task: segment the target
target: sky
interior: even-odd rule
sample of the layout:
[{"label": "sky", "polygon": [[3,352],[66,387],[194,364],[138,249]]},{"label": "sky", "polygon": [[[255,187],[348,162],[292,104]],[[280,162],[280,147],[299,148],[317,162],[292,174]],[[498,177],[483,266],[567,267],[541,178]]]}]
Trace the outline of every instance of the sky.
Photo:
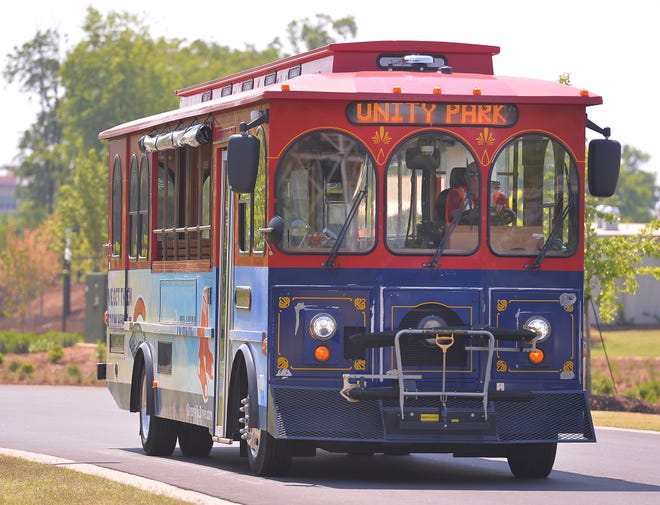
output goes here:
[{"label": "sky", "polygon": [[[660,34],[654,3],[647,0],[551,0],[546,4],[524,0],[476,0],[447,2],[428,0],[406,0],[401,3],[358,0],[307,1],[219,0],[199,3],[143,0],[70,0],[64,4],[50,0],[32,0],[12,3],[11,14],[5,13],[0,19],[0,69],[7,65],[6,56],[35,36],[38,30],[57,29],[65,42],[64,51],[72,48],[83,36],[82,28],[87,7],[91,6],[105,14],[111,10],[142,15],[154,38],[161,37],[192,40],[200,39],[241,50],[250,44],[260,51],[277,36],[285,42],[288,22],[305,18],[314,20],[317,14],[327,14],[335,20],[350,15],[355,18],[358,30],[355,41],[376,40],[429,40],[484,44],[500,47],[500,54],[494,57],[495,74],[535,78],[556,81],[561,74],[569,73],[573,85],[603,96],[604,104],[587,108],[589,118],[601,127],[610,126],[612,138],[648,154],[652,159],[640,169],[656,174],[656,183],[660,184],[660,124],[660,102],[653,87],[660,82],[659,58]],[[0,167],[15,163],[20,135],[35,121],[37,108],[15,83],[10,85],[0,76],[0,93],[2,104]],[[587,132],[587,139],[600,138],[598,134]]]}]

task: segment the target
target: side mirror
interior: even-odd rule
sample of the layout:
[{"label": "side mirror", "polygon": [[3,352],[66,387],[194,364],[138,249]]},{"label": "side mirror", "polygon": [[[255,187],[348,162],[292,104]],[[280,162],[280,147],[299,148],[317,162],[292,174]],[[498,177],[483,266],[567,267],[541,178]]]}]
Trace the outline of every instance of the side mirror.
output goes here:
[{"label": "side mirror", "polygon": [[254,189],[257,177],[258,170],[260,141],[256,136],[246,133],[230,135],[228,145],[227,160],[229,185],[234,192],[241,193],[251,193]]},{"label": "side mirror", "polygon": [[281,241],[284,234],[284,222],[280,216],[276,215],[269,222],[267,228],[259,228],[258,231],[263,234],[264,237],[267,242],[272,245],[276,245]]},{"label": "side mirror", "polygon": [[596,197],[608,197],[614,194],[618,180],[621,160],[621,147],[619,142],[608,139],[595,139],[589,142],[588,157],[588,178],[589,190],[592,195]]}]

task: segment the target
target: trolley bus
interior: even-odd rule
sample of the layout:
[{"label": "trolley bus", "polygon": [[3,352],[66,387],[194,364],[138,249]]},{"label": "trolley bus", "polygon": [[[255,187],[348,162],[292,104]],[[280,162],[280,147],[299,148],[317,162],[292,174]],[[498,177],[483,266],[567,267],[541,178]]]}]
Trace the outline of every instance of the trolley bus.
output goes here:
[{"label": "trolley bus", "polygon": [[[255,475],[285,475],[293,458],[314,456],[318,450],[354,454],[444,453],[465,456],[506,458],[515,477],[544,478],[551,472],[558,443],[596,441],[583,375],[583,327],[584,195],[607,196],[614,192],[620,164],[620,145],[586,117],[586,107],[603,103],[600,95],[554,82],[493,75],[494,46],[426,41],[340,42],[177,91],[180,108],[123,124],[99,133],[109,146],[109,217],[107,337],[108,357],[97,369],[119,407],[139,414],[140,439],[147,455],[170,456],[178,445],[183,456],[208,456],[214,443],[236,444]],[[599,132],[590,143],[586,162],[585,128]]]}]

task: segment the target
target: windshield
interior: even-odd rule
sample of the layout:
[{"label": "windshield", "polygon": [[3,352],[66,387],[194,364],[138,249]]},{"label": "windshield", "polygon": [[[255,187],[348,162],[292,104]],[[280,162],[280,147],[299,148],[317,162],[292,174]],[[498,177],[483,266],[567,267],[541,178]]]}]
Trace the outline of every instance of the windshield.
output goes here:
[{"label": "windshield", "polygon": [[478,199],[480,192],[480,169],[467,147],[456,138],[440,132],[426,132],[406,140],[394,153],[387,167],[386,190],[386,202],[387,222],[386,226],[387,246],[395,253],[434,254],[441,243],[444,254],[468,254],[477,248],[479,234]]},{"label": "windshield", "polygon": [[353,138],[341,132],[325,130],[310,133],[301,137],[287,150],[280,163],[276,175],[276,194],[275,211],[283,220],[285,225],[283,238],[279,245],[282,250],[295,253],[319,252],[327,254],[332,250],[341,253],[365,253],[375,245],[376,181],[373,163],[365,147]]},{"label": "windshield", "polygon": [[498,154],[492,166],[490,182],[489,244],[494,253],[502,255],[538,255],[543,251],[542,256],[568,256],[576,251],[579,237],[578,220],[578,173],[575,163],[561,143],[542,134],[528,134],[512,139]]}]

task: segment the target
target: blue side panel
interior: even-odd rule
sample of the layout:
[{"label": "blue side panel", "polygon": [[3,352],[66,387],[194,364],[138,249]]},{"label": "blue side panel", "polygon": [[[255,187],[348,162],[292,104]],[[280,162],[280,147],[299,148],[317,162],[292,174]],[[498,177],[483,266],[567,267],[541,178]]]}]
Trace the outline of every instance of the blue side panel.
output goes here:
[{"label": "blue side panel", "polygon": [[122,397],[116,399],[120,405],[126,405],[131,385],[136,352],[140,345],[147,345],[153,357],[154,378],[157,382],[156,415],[211,427],[214,414],[216,369],[217,301],[216,271],[187,273],[183,272],[154,273],[149,270],[132,270],[126,273],[122,271],[109,273],[109,287],[111,295],[109,306],[110,361],[117,364],[117,374],[108,388]]}]

